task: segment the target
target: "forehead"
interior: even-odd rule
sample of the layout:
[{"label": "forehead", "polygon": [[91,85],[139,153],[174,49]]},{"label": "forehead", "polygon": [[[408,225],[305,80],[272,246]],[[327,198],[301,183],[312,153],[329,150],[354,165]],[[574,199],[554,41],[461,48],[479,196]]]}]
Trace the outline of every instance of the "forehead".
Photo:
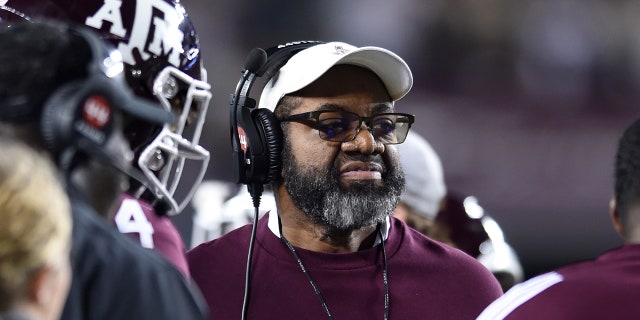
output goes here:
[{"label": "forehead", "polygon": [[300,103],[296,109],[295,112],[313,111],[323,105],[328,104],[334,105],[353,112],[369,110],[373,108],[378,109],[392,109],[393,105],[385,87],[377,75],[371,71],[357,66],[349,65],[338,65],[333,67],[322,76],[306,87],[290,95],[302,98]]}]

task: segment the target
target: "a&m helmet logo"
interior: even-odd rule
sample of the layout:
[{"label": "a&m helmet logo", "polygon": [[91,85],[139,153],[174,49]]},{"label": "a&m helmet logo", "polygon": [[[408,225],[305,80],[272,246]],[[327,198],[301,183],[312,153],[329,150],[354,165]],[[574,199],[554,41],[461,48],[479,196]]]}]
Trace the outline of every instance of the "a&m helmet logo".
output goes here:
[{"label": "a&m helmet logo", "polygon": [[[128,41],[119,43],[117,49],[121,51],[125,63],[135,66],[136,60],[134,52],[140,54],[142,60],[147,60],[151,55],[167,57],[169,63],[176,67],[180,67],[180,55],[183,50],[182,44],[185,34],[177,27],[183,20],[183,16],[170,3],[160,0],[149,0],[147,1],[136,1],[135,16]],[[121,9],[122,0],[104,0],[104,4],[92,15],[86,18],[85,24],[99,30],[107,26],[110,33],[118,37],[125,38],[128,30],[124,27]],[[144,48],[139,46],[145,44]]]}]

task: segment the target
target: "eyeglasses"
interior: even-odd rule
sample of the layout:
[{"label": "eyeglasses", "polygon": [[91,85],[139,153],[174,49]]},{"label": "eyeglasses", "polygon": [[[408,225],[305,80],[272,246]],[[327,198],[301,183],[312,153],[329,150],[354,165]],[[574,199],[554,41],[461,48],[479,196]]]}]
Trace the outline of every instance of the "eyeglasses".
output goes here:
[{"label": "eyeglasses", "polygon": [[292,115],[279,120],[283,122],[293,121],[302,123],[318,130],[320,138],[324,140],[336,142],[345,142],[354,140],[360,131],[363,122],[364,122],[376,141],[386,144],[398,144],[404,142],[411,126],[414,121],[414,116],[409,114],[399,113],[384,113],[378,114],[368,117],[361,117],[354,113],[342,111],[315,111]]}]

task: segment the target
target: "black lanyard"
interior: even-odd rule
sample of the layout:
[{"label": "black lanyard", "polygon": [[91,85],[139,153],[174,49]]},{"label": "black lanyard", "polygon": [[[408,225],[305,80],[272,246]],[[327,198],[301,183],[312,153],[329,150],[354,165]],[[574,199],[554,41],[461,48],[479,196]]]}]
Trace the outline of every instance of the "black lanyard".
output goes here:
[{"label": "black lanyard", "polygon": [[[302,260],[295,249],[285,237],[282,232],[281,223],[280,226],[280,236],[285,245],[287,246],[295,258],[303,273],[304,273],[321,303],[323,309],[329,319],[334,319],[326,303],[324,298],[317,285],[305,267]],[[381,242],[380,245],[382,251],[383,261],[383,272],[384,296],[384,320],[388,319],[390,301],[389,294],[387,270],[387,263],[386,252],[380,224],[377,227],[377,232]]]}]

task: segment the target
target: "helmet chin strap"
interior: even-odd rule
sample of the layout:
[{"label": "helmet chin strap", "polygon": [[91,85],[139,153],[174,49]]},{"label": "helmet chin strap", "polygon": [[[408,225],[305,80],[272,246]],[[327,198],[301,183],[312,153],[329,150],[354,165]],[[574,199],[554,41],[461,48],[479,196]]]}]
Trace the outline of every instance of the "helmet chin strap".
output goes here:
[{"label": "helmet chin strap", "polygon": [[[132,187],[130,186],[129,190],[127,193],[135,198],[140,199],[148,203],[153,206],[155,213],[159,216],[168,215],[172,212],[173,208],[170,202],[164,197],[159,197],[149,189],[149,187],[143,184]],[[132,183],[140,183],[136,178],[131,178],[136,181],[129,182]]]}]

